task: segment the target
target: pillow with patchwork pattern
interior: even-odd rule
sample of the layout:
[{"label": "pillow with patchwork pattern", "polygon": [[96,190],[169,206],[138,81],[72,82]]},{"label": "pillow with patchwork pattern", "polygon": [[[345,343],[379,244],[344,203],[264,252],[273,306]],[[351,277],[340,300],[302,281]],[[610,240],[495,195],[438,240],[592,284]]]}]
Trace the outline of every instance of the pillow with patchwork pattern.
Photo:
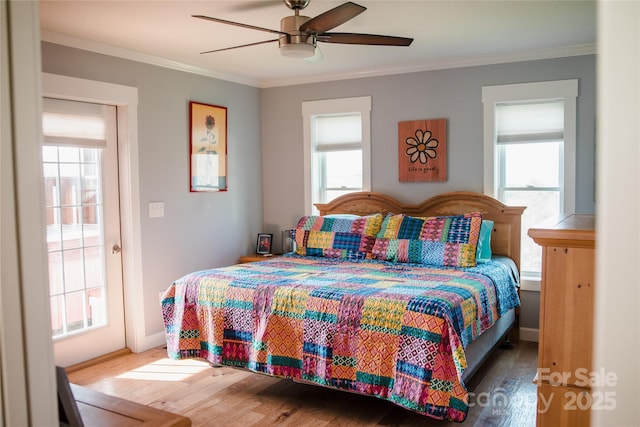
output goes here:
[{"label": "pillow with patchwork pattern", "polygon": [[385,218],[376,239],[372,252],[374,258],[388,261],[426,264],[438,266],[471,267],[476,266],[476,253],[482,220],[482,213],[476,212],[462,215],[429,217],[412,217],[404,214],[390,215]]},{"label": "pillow with patchwork pattern", "polygon": [[371,251],[383,220],[383,214],[372,215],[353,218],[343,217],[313,216],[305,216],[300,219],[296,227],[292,232],[292,238],[296,244],[296,254],[304,256],[316,256],[347,259],[363,259],[372,258]]}]

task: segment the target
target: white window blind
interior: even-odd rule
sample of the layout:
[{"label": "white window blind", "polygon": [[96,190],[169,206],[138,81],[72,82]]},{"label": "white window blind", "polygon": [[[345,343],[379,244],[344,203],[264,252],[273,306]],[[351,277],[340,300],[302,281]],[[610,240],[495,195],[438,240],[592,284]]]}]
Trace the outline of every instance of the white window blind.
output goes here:
[{"label": "white window blind", "polygon": [[564,100],[558,100],[550,101],[527,103],[500,103],[496,105],[496,140],[498,144],[560,141],[564,139]]},{"label": "white window blind", "polygon": [[351,114],[327,116],[316,116],[314,121],[315,127],[315,133],[316,151],[320,152],[357,149],[361,148],[362,142],[362,117],[360,113],[355,114]]},{"label": "white window blind", "polygon": [[65,146],[71,145],[75,146],[100,148],[106,146],[106,129],[105,106],[97,104],[49,98],[43,98],[43,124],[44,144],[48,145]]}]

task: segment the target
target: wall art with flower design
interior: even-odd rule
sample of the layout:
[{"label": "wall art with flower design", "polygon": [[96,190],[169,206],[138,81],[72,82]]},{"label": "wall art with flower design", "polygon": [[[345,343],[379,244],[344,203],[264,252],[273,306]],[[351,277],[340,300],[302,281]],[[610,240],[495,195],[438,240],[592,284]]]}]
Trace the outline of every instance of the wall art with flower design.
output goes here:
[{"label": "wall art with flower design", "polygon": [[403,121],[398,123],[398,136],[399,182],[441,182],[447,180],[447,163],[446,154],[447,138],[446,119],[429,119],[425,120]]},{"label": "wall art with flower design", "polygon": [[190,101],[190,192],[213,191],[227,191],[227,108]]}]

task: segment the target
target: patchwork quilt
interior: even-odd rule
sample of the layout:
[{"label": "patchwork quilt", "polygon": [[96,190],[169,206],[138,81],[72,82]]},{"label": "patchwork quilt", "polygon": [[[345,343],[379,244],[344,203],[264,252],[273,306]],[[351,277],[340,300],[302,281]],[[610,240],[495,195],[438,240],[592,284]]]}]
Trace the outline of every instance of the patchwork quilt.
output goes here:
[{"label": "patchwork quilt", "polygon": [[171,358],[202,358],[212,363],[240,367],[275,376],[303,380],[325,386],[379,397],[433,418],[464,421],[468,408],[468,393],[460,378],[466,367],[464,347],[493,324],[500,315],[519,304],[514,277],[506,265],[493,261],[470,268],[439,267],[371,260],[350,261],[328,258],[288,255],[265,261],[191,273],[174,282],[165,293],[162,302],[168,353]]}]

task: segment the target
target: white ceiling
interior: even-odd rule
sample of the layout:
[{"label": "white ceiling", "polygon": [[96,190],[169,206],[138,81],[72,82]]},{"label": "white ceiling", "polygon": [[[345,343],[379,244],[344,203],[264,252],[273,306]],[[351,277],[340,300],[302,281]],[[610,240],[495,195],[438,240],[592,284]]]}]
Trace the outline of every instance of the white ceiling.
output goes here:
[{"label": "white ceiling", "polygon": [[[191,18],[195,13],[277,30],[282,17],[293,14],[281,0],[244,1],[106,0],[40,0],[41,35],[43,40],[98,52],[175,68],[260,87],[280,86],[299,83],[474,65],[596,53],[596,1],[505,0],[501,1],[468,0],[426,1],[354,1],[366,7],[366,11],[331,31],[382,34],[415,38],[411,47],[369,46],[318,43],[324,59],[313,63],[279,55],[277,42],[201,55],[203,51],[277,38],[274,34]],[[343,1],[313,0],[301,14],[313,17],[345,2]]]}]

